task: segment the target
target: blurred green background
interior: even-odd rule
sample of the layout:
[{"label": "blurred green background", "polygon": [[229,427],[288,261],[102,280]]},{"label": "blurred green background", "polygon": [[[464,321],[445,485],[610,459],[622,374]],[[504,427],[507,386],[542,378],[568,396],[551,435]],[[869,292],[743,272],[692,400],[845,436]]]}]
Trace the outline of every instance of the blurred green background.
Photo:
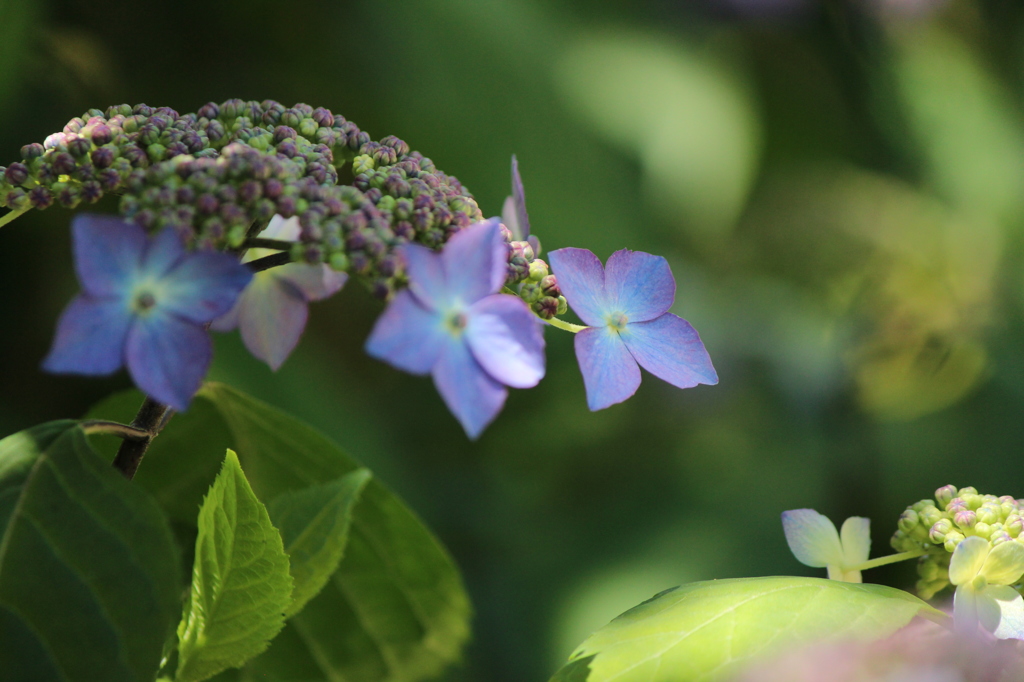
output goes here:
[{"label": "blurred green background", "polygon": [[[469,443],[426,379],[408,377],[362,355],[361,346],[381,305],[356,285],[314,308],[310,327],[298,350],[276,375],[247,355],[236,335],[219,336],[213,375],[318,425],[376,471],[432,525],[461,565],[477,612],[474,641],[452,680],[544,680],[588,633],[653,593],[685,581],[763,574],[818,574],[798,564],[786,549],[778,514],[787,508],[814,507],[838,521],[852,514],[872,517],[875,555],[885,553],[900,510],[946,483],[1024,497],[1024,475],[1018,465],[1024,434],[1024,5],[1006,0],[702,0],[505,0],[388,0],[93,2],[82,0],[0,0],[0,158],[14,161],[22,144],[40,140],[89,107],[142,102],[187,111],[231,97],[327,106],[378,138],[395,133],[467,184],[487,214],[497,214],[509,189],[509,156],[519,155],[533,228],[547,249],[580,245],[604,257],[622,247],[668,256],[679,284],[674,310],[698,328],[719,371],[720,385],[679,391],[647,375],[635,399],[601,413],[588,413],[570,335],[548,329],[549,374],[537,389],[513,392],[504,412],[477,443]],[[48,419],[75,416],[128,380],[47,376],[38,370],[60,312],[77,288],[70,265],[67,211],[29,214],[0,231],[0,436]],[[900,564],[869,573],[867,579],[910,588],[914,567]]]}]

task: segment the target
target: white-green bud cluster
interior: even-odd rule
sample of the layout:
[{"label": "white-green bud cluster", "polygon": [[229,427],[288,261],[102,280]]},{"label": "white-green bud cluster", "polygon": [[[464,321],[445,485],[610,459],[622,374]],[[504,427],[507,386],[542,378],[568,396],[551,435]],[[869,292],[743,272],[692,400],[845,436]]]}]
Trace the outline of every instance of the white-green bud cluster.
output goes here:
[{"label": "white-green bud cluster", "polygon": [[935,498],[922,500],[908,507],[899,517],[898,528],[891,541],[892,546],[897,552],[926,551],[919,561],[917,591],[922,598],[928,599],[949,585],[948,571],[951,554],[966,537],[977,536],[986,540],[993,546],[1010,541],[1024,543],[1024,501],[1008,496],[981,494],[973,487],[958,488],[948,485],[936,490]]}]

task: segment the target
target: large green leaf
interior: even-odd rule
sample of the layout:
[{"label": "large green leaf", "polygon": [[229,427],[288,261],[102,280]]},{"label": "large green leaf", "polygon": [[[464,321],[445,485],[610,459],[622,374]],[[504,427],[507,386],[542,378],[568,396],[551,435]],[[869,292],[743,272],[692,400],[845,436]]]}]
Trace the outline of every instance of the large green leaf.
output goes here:
[{"label": "large green leaf", "polygon": [[0,440],[0,678],[26,680],[140,682],[154,679],[164,644],[180,612],[181,584],[173,536],[160,509],[146,492],[132,485],[91,450],[81,429],[72,421],[48,423]]},{"label": "large green leaf", "polygon": [[[755,657],[798,643],[826,638],[882,638],[896,631],[920,613],[938,618],[945,617],[924,602],[905,592],[884,586],[795,577],[770,577],[697,582],[666,591],[622,614],[585,640],[553,679],[562,682],[573,680],[632,682],[710,682],[727,678]],[[589,677],[582,677],[579,662],[589,658]]]},{"label": "large green leaf", "polygon": [[238,667],[265,650],[284,625],[284,611],[290,603],[293,585],[280,534],[271,522],[268,511],[251,490],[234,451],[228,450],[222,469],[212,485],[199,513],[193,579],[189,602],[178,629],[179,643],[176,682],[193,682],[206,679],[227,668]]},{"label": "large green leaf", "polygon": [[[322,591],[294,616],[268,651],[247,664],[244,674],[261,680],[354,679],[376,682],[407,682],[430,677],[458,658],[469,631],[470,605],[457,569],[445,549],[407,506],[375,478],[367,484],[353,512],[349,538],[341,564]],[[193,523],[204,493],[215,476],[225,448],[235,449],[254,491],[261,500],[273,501],[277,496],[335,480],[362,467],[331,440],[305,424],[227,386],[209,383],[200,391],[187,412],[176,416],[147,452],[135,480],[152,492],[181,530]],[[130,421],[143,398],[136,392],[118,395],[97,407],[89,417]],[[97,445],[112,455],[116,440]]]},{"label": "large green leaf", "polygon": [[284,493],[275,498],[268,510],[273,523],[281,533],[289,559],[294,585],[292,600],[285,613],[285,617],[290,617],[302,610],[306,603],[319,593],[339,567],[348,539],[353,510],[363,489],[372,477],[367,469],[359,469],[328,484],[318,485],[298,491]]}]

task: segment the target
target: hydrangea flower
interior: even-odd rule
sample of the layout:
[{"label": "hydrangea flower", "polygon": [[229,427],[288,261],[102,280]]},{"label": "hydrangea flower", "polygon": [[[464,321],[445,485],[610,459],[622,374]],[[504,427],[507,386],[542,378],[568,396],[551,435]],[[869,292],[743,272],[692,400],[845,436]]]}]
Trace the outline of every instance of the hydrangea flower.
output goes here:
[{"label": "hydrangea flower", "polygon": [[521,177],[519,172],[517,158],[513,154],[511,164],[512,186],[512,194],[505,199],[502,212],[502,221],[511,232],[515,241],[527,241],[533,249],[536,257],[540,257],[540,243],[538,238],[530,233],[530,224],[525,202],[525,193]]},{"label": "hydrangea flower", "polygon": [[187,252],[175,231],[167,229],[150,239],[141,227],[110,216],[78,215],[72,226],[75,268],[83,290],[62,313],[53,345],[42,366],[49,372],[105,376],[126,365],[135,384],[151,397],[178,410],[184,410],[201,383],[212,357],[212,345],[205,325],[229,310],[253,274],[227,253]]},{"label": "hydrangea flower", "polygon": [[[308,303],[331,296],[342,288],[347,278],[346,274],[334,270],[327,265],[311,265],[303,263],[292,263],[257,273],[230,312],[215,321],[211,327],[216,331],[229,331],[239,326],[243,342],[253,355],[267,363],[273,370],[277,370],[297,345],[308,319]],[[301,235],[297,216],[287,220],[276,214],[259,237],[287,241],[297,241]],[[247,262],[275,253],[267,249],[249,249],[242,261]]]},{"label": "hydrangea flower", "polygon": [[667,312],[674,302],[675,282],[665,258],[646,253],[621,250],[611,255],[605,268],[589,249],[563,248],[550,253],[549,258],[561,290],[570,305],[588,327],[577,334],[575,340],[576,353],[584,381],[589,409],[596,411],[626,400],[634,394],[642,381],[638,364],[656,376],[681,389],[703,384],[716,385],[718,378],[709,356],[697,332],[686,320]]},{"label": "hydrangea flower", "polygon": [[535,386],[544,375],[545,367],[542,325],[520,298],[497,293],[505,280],[508,245],[503,242],[497,219],[469,226],[451,237],[440,254],[418,245],[406,244],[399,248],[407,266],[409,288],[398,293],[376,323],[366,344],[367,354],[414,374],[431,374],[438,391],[469,437],[475,439],[500,411],[508,394],[506,387],[525,388]]},{"label": "hydrangea flower", "polygon": [[858,583],[862,582],[861,571],[854,568],[867,562],[871,545],[869,519],[861,517],[847,518],[838,534],[833,523],[825,516],[812,509],[798,509],[782,512],[782,521],[787,543],[798,561],[810,567],[826,567],[829,579]]},{"label": "hydrangea flower", "polygon": [[949,567],[949,580],[956,588],[954,596],[954,623],[961,632],[976,633],[979,626],[999,639],[1024,639],[1024,598],[1010,585],[1019,581],[1024,572],[1024,546],[1013,540],[1004,541],[993,547],[990,542],[979,536],[970,536],[959,543],[953,553]]}]

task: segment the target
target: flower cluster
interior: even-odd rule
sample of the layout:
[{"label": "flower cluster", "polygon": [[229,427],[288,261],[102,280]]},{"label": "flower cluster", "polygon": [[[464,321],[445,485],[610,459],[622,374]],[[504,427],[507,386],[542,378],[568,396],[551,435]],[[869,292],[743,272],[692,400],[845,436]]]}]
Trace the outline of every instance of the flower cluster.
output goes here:
[{"label": "flower cluster", "polygon": [[924,499],[910,506],[902,513],[898,523],[898,528],[891,541],[892,547],[900,552],[919,551],[925,552],[918,565],[919,580],[917,584],[917,592],[926,600],[951,584],[949,563],[952,555],[966,538],[979,537],[993,547],[1005,542],[1024,543],[1024,502],[1009,496],[981,495],[972,487],[958,488],[949,484],[935,491],[935,499]]},{"label": "flower cluster", "polygon": [[[27,210],[95,202],[106,193],[120,194],[122,219],[81,216],[74,223],[76,265],[83,292],[64,312],[45,369],[61,373],[106,374],[126,365],[137,385],[152,397],[179,410],[186,408],[210,362],[209,330],[239,329],[248,350],[276,370],[295,347],[308,318],[308,303],[334,294],[351,275],[390,302],[367,343],[367,352],[408,372],[431,375],[442,397],[470,436],[476,437],[503,407],[508,387],[530,388],[544,376],[544,323],[574,332],[590,409],[602,409],[630,397],[639,386],[641,366],[679,388],[718,382],[708,355],[693,326],[670,312],[676,285],[665,258],[639,252],[617,251],[604,269],[594,255],[582,249],[562,249],[550,255],[555,274],[540,257],[540,241],[532,234],[517,159],[512,158],[512,191],[499,218],[487,220],[466,188],[396,136],[375,140],[343,117],[301,103],[289,108],[273,101],[230,100],[183,115],[167,108],[119,105],[71,119],[63,131],[22,149],[22,160],[0,170],[0,205],[11,209],[0,225]],[[558,319],[571,305],[589,327],[580,327]]]}]

